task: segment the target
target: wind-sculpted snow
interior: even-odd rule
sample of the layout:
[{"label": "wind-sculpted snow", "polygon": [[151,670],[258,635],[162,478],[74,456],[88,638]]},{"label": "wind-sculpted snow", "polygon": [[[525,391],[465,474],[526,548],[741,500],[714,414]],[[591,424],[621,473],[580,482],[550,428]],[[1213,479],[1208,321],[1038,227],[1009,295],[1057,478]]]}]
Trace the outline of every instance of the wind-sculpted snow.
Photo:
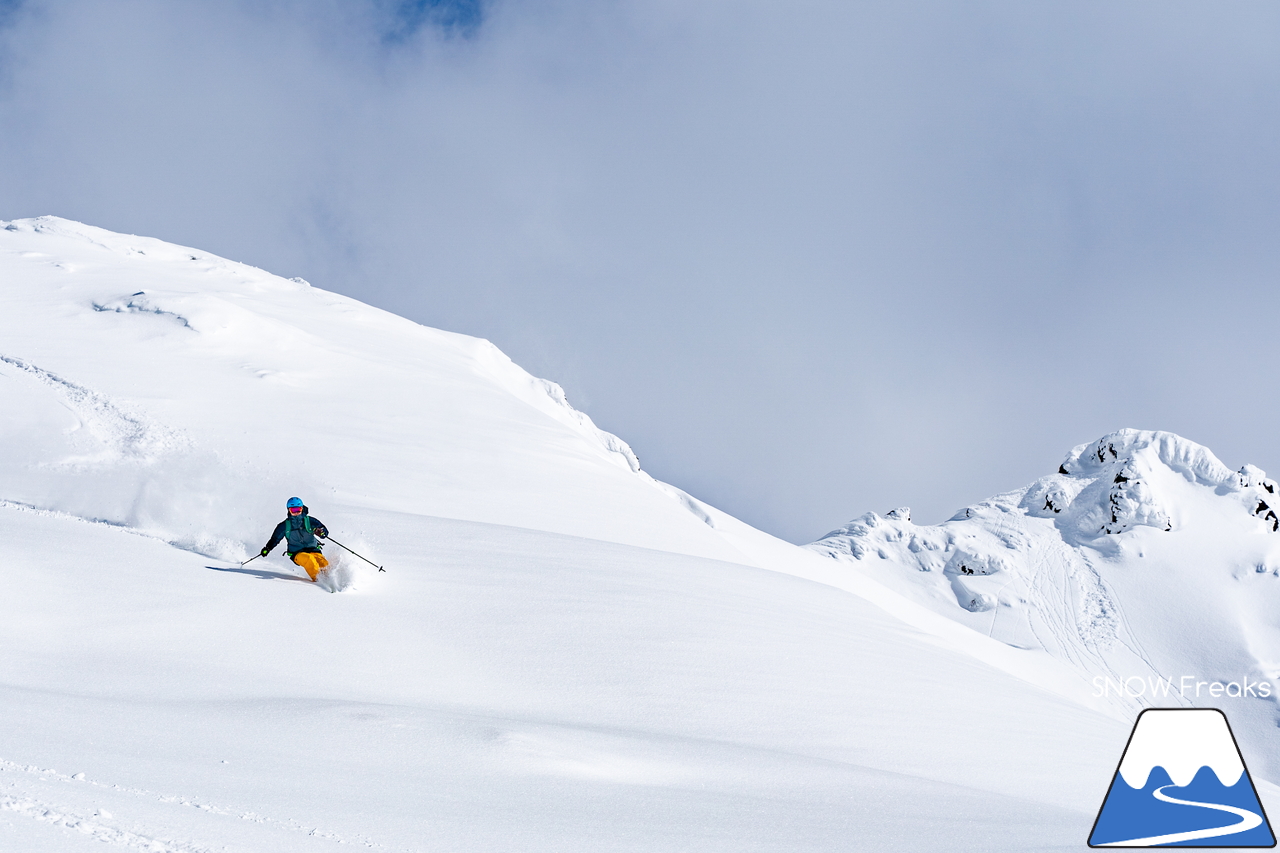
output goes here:
[{"label": "wind-sculpted snow", "polygon": [[1257,722],[1242,729],[1250,743],[1266,742],[1270,718],[1277,713],[1276,650],[1280,641],[1280,536],[1274,509],[1277,484],[1252,464],[1233,472],[1206,448],[1171,433],[1125,429],[1071,450],[1056,474],[966,508],[940,525],[914,525],[905,507],[882,517],[869,512],[807,547],[860,568],[922,604],[1017,648],[1042,650],[1072,663],[1103,693],[1136,704],[1200,705],[1225,697],[1207,692],[1207,685],[1270,682],[1266,696],[1233,694]]},{"label": "wind-sculpted snow", "polygon": [[158,316],[171,318],[186,328],[191,328],[189,320],[179,314],[157,307],[145,292],[140,291],[127,297],[121,297],[101,303],[94,303],[93,308],[97,311],[109,311],[117,313],[132,313],[153,314]]},{"label": "wind-sculpted snow", "polygon": [[638,459],[628,444],[616,436],[596,427],[590,417],[572,406],[561,386],[549,380],[533,377],[517,365],[489,341],[477,340],[474,347],[477,359],[496,378],[517,393],[525,402],[578,432],[605,451],[606,457],[621,464],[634,473],[641,471]]}]

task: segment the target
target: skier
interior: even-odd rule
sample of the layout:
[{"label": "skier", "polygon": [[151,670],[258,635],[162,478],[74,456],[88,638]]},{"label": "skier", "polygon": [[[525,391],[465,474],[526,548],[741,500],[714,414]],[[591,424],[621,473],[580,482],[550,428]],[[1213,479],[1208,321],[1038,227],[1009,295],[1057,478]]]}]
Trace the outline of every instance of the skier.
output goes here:
[{"label": "skier", "polygon": [[290,497],[287,502],[288,517],[277,525],[269,541],[259,554],[264,557],[282,540],[286,539],[286,556],[306,570],[312,581],[316,581],[318,574],[328,566],[328,562],[321,552],[317,537],[322,539],[328,537],[328,530],[319,520],[311,517],[308,508],[299,497]]}]

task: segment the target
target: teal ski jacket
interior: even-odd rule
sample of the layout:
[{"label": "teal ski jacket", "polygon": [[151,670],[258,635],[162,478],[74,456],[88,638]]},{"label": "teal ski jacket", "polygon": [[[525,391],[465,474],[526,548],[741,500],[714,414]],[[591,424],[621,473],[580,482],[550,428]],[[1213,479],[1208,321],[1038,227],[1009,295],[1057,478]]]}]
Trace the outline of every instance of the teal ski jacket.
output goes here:
[{"label": "teal ski jacket", "polygon": [[323,538],[328,536],[328,530],[319,520],[310,516],[306,506],[299,516],[290,516],[277,525],[269,541],[265,547],[265,551],[270,551],[283,539],[287,540],[286,555],[290,557],[298,553],[320,551],[316,536]]}]

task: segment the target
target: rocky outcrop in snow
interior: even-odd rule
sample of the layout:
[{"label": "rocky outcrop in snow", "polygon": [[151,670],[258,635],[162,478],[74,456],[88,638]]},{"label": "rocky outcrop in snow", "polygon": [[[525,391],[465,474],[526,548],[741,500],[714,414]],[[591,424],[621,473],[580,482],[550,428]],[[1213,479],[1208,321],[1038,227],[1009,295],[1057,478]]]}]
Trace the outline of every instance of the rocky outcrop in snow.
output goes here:
[{"label": "rocky outcrop in snow", "polygon": [[[1250,512],[1264,519],[1271,508],[1266,498],[1274,495],[1276,484],[1251,464],[1233,473],[1206,448],[1171,433],[1125,429],[1072,450],[1055,475],[1043,478],[1028,488],[1021,504],[1033,515],[1062,517],[1064,534],[1082,543],[1099,534],[1118,534],[1141,525],[1171,531],[1176,523],[1166,481],[1172,474],[1189,483],[1210,487],[1225,496],[1232,495]],[[1272,531],[1277,527],[1273,513]]]}]

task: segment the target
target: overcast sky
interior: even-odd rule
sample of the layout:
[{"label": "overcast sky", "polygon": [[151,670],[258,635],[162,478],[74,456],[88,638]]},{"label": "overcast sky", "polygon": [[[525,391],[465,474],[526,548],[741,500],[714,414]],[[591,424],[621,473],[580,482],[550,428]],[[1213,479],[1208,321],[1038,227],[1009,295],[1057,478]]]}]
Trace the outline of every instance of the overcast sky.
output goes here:
[{"label": "overcast sky", "polygon": [[1207,445],[1229,466],[1252,462],[1280,474],[1280,350],[1280,3],[1267,2],[851,2],[847,0],[506,0],[407,4],[389,0],[0,0],[0,219],[51,214],[198,247],[344,293],[430,325],[491,339],[529,371],[562,383],[575,405],[633,445],[647,471],[783,538],[806,543],[862,512],[911,505],[917,521],[939,522],[960,507],[1054,471],[1068,449],[1123,426],[1174,431]]}]

